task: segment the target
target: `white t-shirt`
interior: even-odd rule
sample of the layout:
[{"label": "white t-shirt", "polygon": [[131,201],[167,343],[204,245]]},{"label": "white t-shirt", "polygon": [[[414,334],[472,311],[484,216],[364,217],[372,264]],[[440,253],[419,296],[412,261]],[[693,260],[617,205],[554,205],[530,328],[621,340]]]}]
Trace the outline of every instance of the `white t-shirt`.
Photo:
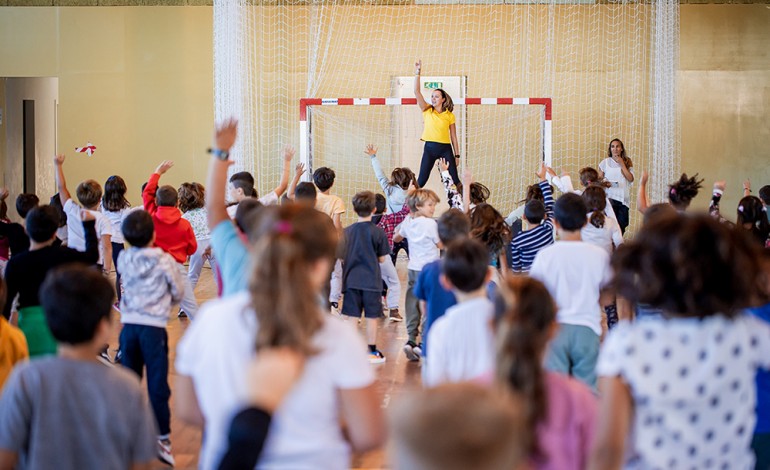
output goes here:
[{"label": "white t-shirt", "polygon": [[[367,357],[367,346],[352,325],[325,314],[323,326],[313,340],[321,353],[308,359],[301,377],[273,417],[270,434],[260,459],[260,467],[293,469],[348,469],[350,462],[350,446],[343,436],[339,425],[340,406],[338,392],[342,389],[360,389],[371,385],[375,378]],[[192,378],[200,407],[207,423],[199,462],[202,469],[215,469],[227,448],[227,435],[231,419],[246,403],[247,386],[244,373],[254,354],[254,345],[258,329],[257,318],[249,306],[249,294],[245,292],[205,303],[177,346],[176,371]]]},{"label": "white t-shirt", "polygon": [[[630,200],[630,187],[632,183],[626,180],[621,170],[621,165],[610,158],[606,158],[600,162],[599,167],[604,174],[606,179],[613,185],[606,190],[608,198],[621,202],[626,206],[629,206]],[[633,167],[628,169],[633,175]]]},{"label": "white t-shirt", "polygon": [[112,233],[111,241],[114,243],[124,243],[125,241],[122,232],[122,223],[126,216],[131,213],[132,209],[130,208],[125,208],[118,211],[109,211],[100,206],[101,213],[110,221]]},{"label": "white t-shirt", "polygon": [[[70,198],[66,202],[63,207],[64,211],[67,216],[68,237],[67,246],[78,251],[84,252],[86,250],[83,225],[80,216],[81,207]],[[95,227],[97,238],[99,241],[99,259],[97,264],[104,265],[103,250],[100,238],[104,235],[112,235],[112,227],[110,222],[100,211],[88,210],[95,218]]]},{"label": "white t-shirt", "polygon": [[770,368],[770,328],[761,320],[748,316],[742,316],[732,320],[722,316],[712,316],[704,319],[690,318],[644,318],[635,323],[620,322],[609,334],[600,353],[597,365],[598,376],[619,377],[629,386],[634,403],[634,413],[629,445],[630,453],[625,468],[713,468],[754,469],[754,456],[750,446],[755,423],[755,377],[757,368]]},{"label": "white t-shirt", "polygon": [[411,215],[406,217],[403,221],[396,229],[395,233],[399,234],[408,240],[409,248],[409,255],[408,270],[421,271],[425,265],[440,258],[440,253],[437,245],[440,241],[438,235],[437,223],[434,219],[426,217],[412,217]]},{"label": "white t-shirt", "polygon": [[474,379],[493,370],[495,361],[494,338],[491,326],[491,321],[494,314],[494,304],[485,297],[463,302],[447,309],[446,313],[434,322],[429,331],[428,351],[424,379],[426,386],[431,387],[444,383],[465,381]]},{"label": "white t-shirt", "polygon": [[623,236],[618,223],[615,219],[611,218],[605,216],[604,226],[600,228],[594,226],[590,221],[590,212],[588,215],[589,219],[587,223],[581,230],[581,237],[583,241],[597,246],[605,250],[610,256],[613,251],[613,247],[617,247],[623,243]]},{"label": "white t-shirt", "polygon": [[601,308],[599,302],[600,290],[609,283],[612,275],[609,263],[609,256],[606,251],[594,245],[581,241],[559,241],[539,251],[535,258],[530,271],[530,276],[544,283],[557,305],[557,321],[561,323],[586,326],[592,329],[597,335],[601,335]]},{"label": "white t-shirt", "polygon": [[[278,204],[279,200],[278,196],[276,195],[275,191],[271,191],[257,200],[264,205],[274,205]],[[226,208],[228,215],[233,220],[235,217],[238,206],[238,204],[234,204]]]}]

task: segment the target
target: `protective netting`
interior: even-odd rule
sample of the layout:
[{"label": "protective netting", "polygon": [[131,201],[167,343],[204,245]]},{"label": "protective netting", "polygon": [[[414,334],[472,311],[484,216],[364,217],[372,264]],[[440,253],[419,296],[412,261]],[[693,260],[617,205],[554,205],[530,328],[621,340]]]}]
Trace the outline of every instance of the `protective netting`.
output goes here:
[{"label": "protective netting", "polygon": [[[559,172],[569,172],[575,181],[579,167],[595,166],[605,157],[610,139],[622,138],[638,178],[644,169],[651,171],[650,194],[654,201],[664,194],[664,185],[675,178],[679,169],[679,136],[675,101],[679,14],[677,0],[661,0],[645,3],[619,1],[611,4],[544,2],[505,4],[500,1],[389,1],[276,0],[268,1],[214,0],[216,117],[238,116],[241,122],[239,142],[234,152],[238,168],[254,172],[261,193],[274,186],[280,175],[280,149],[286,142],[299,147],[299,98],[394,97],[394,77],[412,75],[416,58],[423,59],[423,76],[460,76],[466,79],[465,97],[550,97],[553,101],[553,167]],[[464,157],[477,178],[492,189],[492,202],[502,213],[511,210],[531,181],[542,151],[542,107],[504,106],[466,106],[464,121]],[[312,109],[313,166],[331,165],[339,175],[335,192],[348,202],[356,190],[377,188],[368,159],[361,154],[366,143],[377,143],[385,174],[404,161],[402,112],[420,113],[415,106],[318,107]]]}]

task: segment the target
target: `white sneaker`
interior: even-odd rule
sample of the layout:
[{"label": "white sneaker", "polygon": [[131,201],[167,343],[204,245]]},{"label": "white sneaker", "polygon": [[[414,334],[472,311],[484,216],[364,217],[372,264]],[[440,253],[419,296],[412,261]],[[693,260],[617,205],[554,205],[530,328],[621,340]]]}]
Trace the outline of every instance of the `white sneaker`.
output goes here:
[{"label": "white sneaker", "polygon": [[174,468],[175,462],[171,449],[171,443],[169,439],[158,439],[158,457],[160,461]]}]

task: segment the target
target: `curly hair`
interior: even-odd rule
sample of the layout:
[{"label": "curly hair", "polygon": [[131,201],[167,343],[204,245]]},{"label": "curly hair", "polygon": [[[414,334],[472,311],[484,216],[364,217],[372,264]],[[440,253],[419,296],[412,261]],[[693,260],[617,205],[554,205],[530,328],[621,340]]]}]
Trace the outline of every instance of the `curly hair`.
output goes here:
[{"label": "curly hair", "polygon": [[202,184],[195,182],[190,183],[185,181],[178,189],[178,206],[180,211],[184,213],[194,209],[204,207],[205,201],[205,189]]},{"label": "curly hair", "polygon": [[669,185],[668,195],[670,203],[678,210],[684,210],[688,207],[693,199],[697,196],[698,192],[702,187],[703,179],[697,180],[698,175],[697,173],[691,177],[688,177],[686,173],[682,173],[679,180]]},{"label": "curly hair", "polygon": [[480,203],[470,213],[471,230],[470,233],[471,238],[478,240],[486,245],[491,255],[496,256],[511,239],[511,230],[500,213],[492,206],[486,203]]}]

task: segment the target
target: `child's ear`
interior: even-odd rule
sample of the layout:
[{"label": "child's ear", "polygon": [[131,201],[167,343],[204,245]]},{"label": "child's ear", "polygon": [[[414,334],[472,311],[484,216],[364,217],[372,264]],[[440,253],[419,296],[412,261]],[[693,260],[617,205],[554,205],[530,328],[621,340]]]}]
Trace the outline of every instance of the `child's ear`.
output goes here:
[{"label": "child's ear", "polygon": [[439,278],[439,282],[440,284],[445,290],[450,291],[454,289],[454,287],[452,283],[448,280],[444,274],[441,274]]},{"label": "child's ear", "polygon": [[486,286],[493,278],[495,272],[495,268],[491,266],[487,267],[487,272],[485,278],[484,285]]}]

